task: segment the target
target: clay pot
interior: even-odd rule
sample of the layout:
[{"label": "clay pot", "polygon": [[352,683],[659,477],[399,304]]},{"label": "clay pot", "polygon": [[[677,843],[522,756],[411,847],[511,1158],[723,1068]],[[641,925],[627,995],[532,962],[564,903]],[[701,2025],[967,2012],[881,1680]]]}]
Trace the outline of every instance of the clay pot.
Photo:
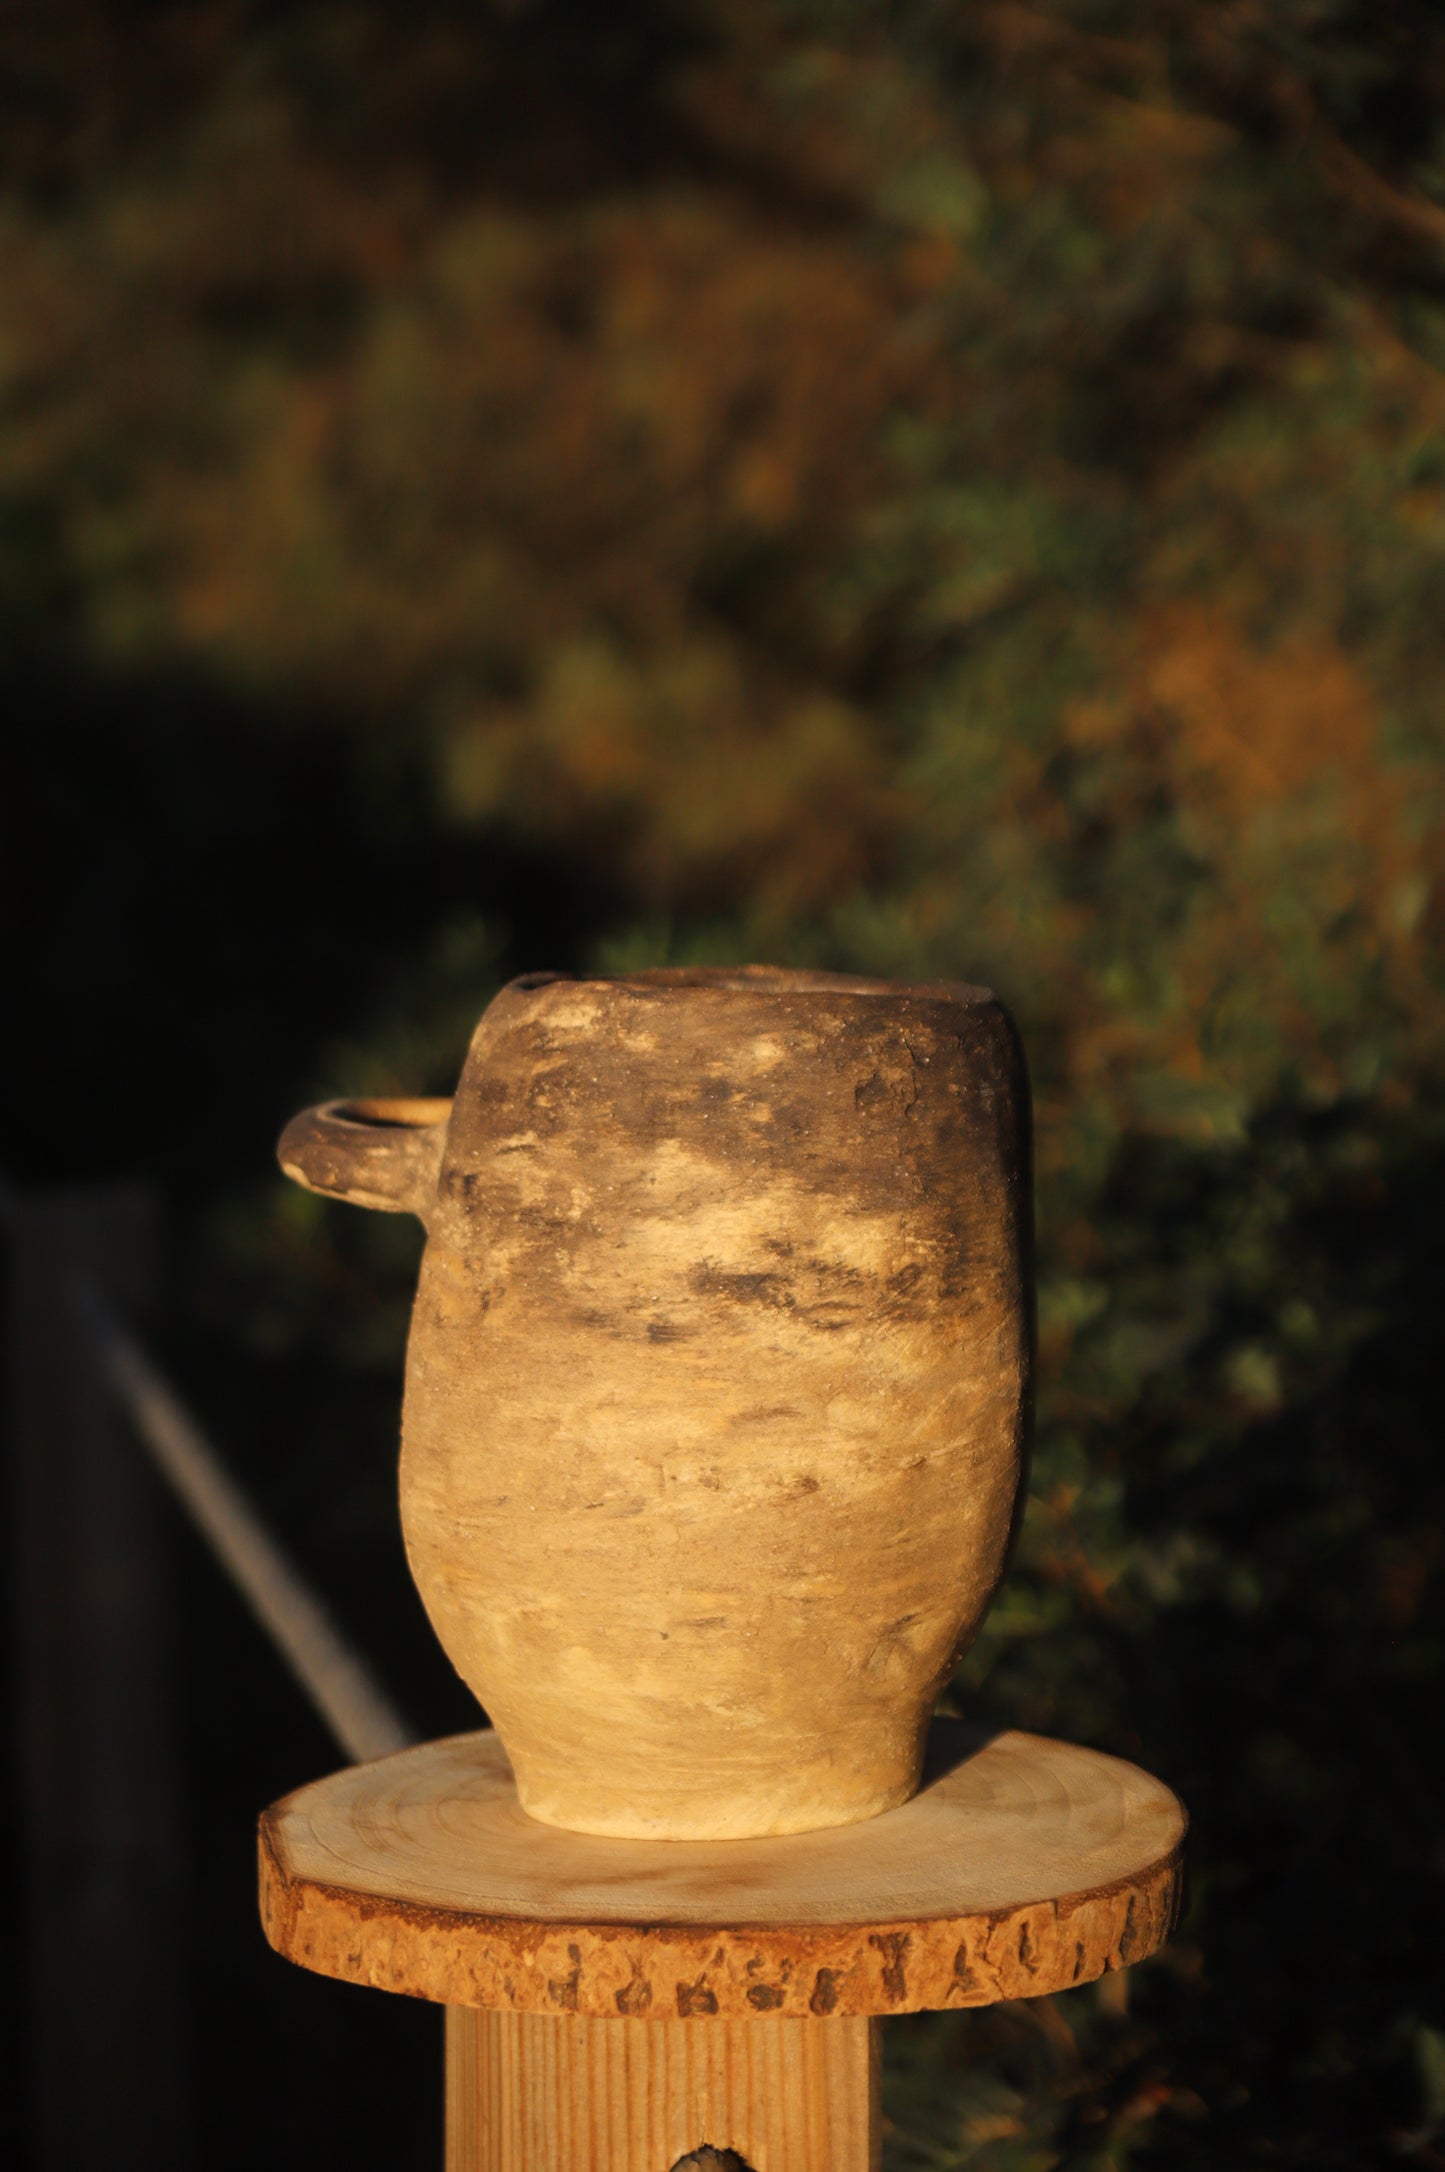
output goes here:
[{"label": "clay pot", "polygon": [[429,1230],[408,1350],[400,1491],[411,1569],[440,1639],[497,1727],[531,1816],[583,1832],[656,1838],[774,1835],[870,1818],[913,1794],[934,1698],[984,1614],[1002,1570],[1023,1472],[1029,1379],[1027,1089],[1018,1040],[988,992],[955,984],[913,986],[759,968],[665,971],[603,979],[528,976],[503,989],[477,1027],[454,1102],[334,1103],[296,1118],[279,1145],[286,1172],[320,1192],[420,1215]]}]

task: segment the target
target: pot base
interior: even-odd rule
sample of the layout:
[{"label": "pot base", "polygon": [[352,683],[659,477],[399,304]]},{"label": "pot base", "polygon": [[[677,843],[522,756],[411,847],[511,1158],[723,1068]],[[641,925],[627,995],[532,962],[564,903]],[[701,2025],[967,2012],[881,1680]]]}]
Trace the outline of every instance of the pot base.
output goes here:
[{"label": "pot base", "polygon": [[713,1720],[684,1725],[678,1711],[625,1710],[626,1726],[597,1727],[575,1709],[551,1711],[549,1732],[540,1738],[533,1714],[489,1707],[489,1715],[510,1760],[522,1809],[538,1823],[573,1833],[633,1841],[732,1841],[797,1835],[865,1823],[910,1801],[920,1785],[931,1697],[923,1714],[896,1699],[889,1708],[838,1693],[830,1726],[801,1725],[797,1714],[776,1709],[730,1725]]},{"label": "pot base", "polygon": [[797,1835],[865,1823],[908,1802],[917,1791],[917,1771],[889,1788],[845,1803],[791,1800],[781,1803],[750,1793],[700,1801],[693,1795],[680,1799],[653,1791],[650,1811],[620,1803],[613,1812],[598,1806],[598,1788],[590,1786],[584,1802],[572,1790],[528,1790],[518,1773],[518,1801],[524,1813],[540,1824],[575,1834],[638,1841],[729,1841]]}]

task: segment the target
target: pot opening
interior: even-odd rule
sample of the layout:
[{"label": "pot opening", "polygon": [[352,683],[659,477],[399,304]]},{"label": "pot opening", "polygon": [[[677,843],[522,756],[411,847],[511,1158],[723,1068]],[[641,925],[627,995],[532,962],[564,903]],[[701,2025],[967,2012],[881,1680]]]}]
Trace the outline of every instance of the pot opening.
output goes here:
[{"label": "pot opening", "polygon": [[608,987],[645,994],[675,990],[738,992],[781,997],[813,993],[837,996],[876,996],[946,1000],[968,1005],[992,1002],[991,990],[964,982],[942,981],[910,983],[815,969],[799,969],[765,965],[742,965],[729,967],[667,966],[616,974],[545,971],[516,976],[504,992],[530,993],[560,982],[581,986]]},{"label": "pot opening", "polygon": [[[761,965],[745,965],[733,967],[682,966],[653,968],[618,974],[588,974],[575,976],[580,981],[643,991],[662,989],[706,989],[785,994],[808,992],[872,994],[901,992],[900,983],[814,969],[798,969]],[[549,980],[564,976],[548,975]]]}]

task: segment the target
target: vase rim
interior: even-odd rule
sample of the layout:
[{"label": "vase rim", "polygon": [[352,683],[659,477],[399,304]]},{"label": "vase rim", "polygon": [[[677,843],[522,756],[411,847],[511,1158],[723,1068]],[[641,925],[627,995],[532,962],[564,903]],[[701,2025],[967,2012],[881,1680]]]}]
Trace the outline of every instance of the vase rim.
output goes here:
[{"label": "vase rim", "polygon": [[655,967],[620,973],[546,971],[521,974],[508,983],[505,992],[528,994],[552,985],[604,988],[645,995],[687,991],[724,995],[740,993],[765,996],[824,995],[917,998],[975,1006],[996,1001],[992,991],[984,986],[953,980],[909,982],[813,969],[746,964],[733,966],[686,965]]}]

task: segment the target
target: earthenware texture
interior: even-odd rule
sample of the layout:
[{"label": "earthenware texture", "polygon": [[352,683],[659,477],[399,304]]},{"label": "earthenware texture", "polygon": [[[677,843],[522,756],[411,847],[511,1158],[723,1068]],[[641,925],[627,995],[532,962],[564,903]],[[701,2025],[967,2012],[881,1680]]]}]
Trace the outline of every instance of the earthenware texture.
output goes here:
[{"label": "earthenware texture", "polygon": [[400,1492],[409,1561],[439,1638],[497,1727],[532,1817],[583,1832],[650,1838],[760,1837],[864,1820],[913,1794],[934,1699],[989,1604],[1004,1564],[1024,1468],[1030,1368],[1027,1089],[1015,1031],[987,991],[747,968],[581,979],[533,975],[504,988],[477,1026],[454,1102],[335,1103],[294,1120],[280,1146],[287,1172],[331,1195],[420,1214],[429,1230],[408,1350]]}]

